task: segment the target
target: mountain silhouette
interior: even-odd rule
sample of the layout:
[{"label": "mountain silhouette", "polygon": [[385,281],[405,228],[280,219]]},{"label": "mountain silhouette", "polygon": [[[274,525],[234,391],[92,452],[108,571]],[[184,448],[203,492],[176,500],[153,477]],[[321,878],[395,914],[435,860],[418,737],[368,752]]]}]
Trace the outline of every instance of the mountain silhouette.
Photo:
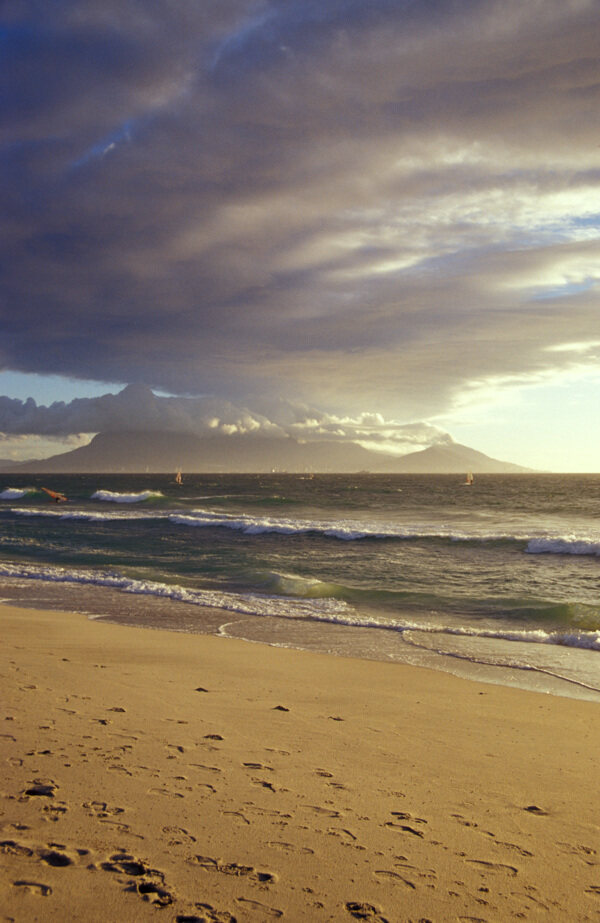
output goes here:
[{"label": "mountain silhouette", "polygon": [[31,473],[168,473],[180,468],[189,473],[217,472],[348,472],[367,471],[375,473],[505,473],[531,470],[514,464],[494,459],[478,451],[458,443],[448,442],[402,456],[389,455],[367,449],[354,443],[327,441],[307,443],[298,441],[290,437],[277,439],[246,435],[205,437],[164,431],[126,432],[103,432],[95,436],[88,445],[47,458],[4,467],[4,471]]}]

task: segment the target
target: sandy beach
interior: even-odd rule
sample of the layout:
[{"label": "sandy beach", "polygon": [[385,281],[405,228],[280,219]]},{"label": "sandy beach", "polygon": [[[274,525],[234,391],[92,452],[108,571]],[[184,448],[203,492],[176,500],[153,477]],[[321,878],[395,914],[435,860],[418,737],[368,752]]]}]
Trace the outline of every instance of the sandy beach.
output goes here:
[{"label": "sandy beach", "polygon": [[28,921],[326,921],[413,921],[600,920],[600,808],[598,800],[600,709],[596,704],[468,681],[412,667],[313,654],[205,636],[139,629],[89,620],[78,614],[0,607],[2,722],[1,734],[0,893],[3,920]]}]

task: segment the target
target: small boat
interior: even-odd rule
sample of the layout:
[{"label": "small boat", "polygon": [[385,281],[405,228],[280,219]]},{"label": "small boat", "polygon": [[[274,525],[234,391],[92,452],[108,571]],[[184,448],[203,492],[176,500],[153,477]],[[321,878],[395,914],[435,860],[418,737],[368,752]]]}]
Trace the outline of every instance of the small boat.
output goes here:
[{"label": "small boat", "polygon": [[57,503],[62,502],[67,502],[67,498],[64,494],[42,487],[41,489],[52,499]]},{"label": "small boat", "polygon": [[466,479],[464,483],[464,486],[472,486],[474,481],[474,477],[472,472],[469,471],[466,476]]},{"label": "small boat", "polygon": [[182,473],[180,469],[178,469],[175,476],[175,483],[180,486],[183,484]]}]

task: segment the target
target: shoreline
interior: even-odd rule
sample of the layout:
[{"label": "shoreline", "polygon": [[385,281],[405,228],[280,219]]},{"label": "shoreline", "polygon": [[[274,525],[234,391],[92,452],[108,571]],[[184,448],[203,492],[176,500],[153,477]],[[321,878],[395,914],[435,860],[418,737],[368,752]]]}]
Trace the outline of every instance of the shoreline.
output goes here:
[{"label": "shoreline", "polygon": [[232,921],[311,920],[507,919],[517,915],[554,920],[600,920],[600,820],[594,781],[600,754],[600,709],[593,703],[460,679],[446,673],[400,664],[338,657],[204,635],[146,631],[72,613],[0,605],[3,718],[0,889],[6,914],[20,920],[154,920],[159,907],[165,919]]},{"label": "shoreline", "polygon": [[[569,659],[554,664],[554,669],[532,663],[527,666],[512,664],[505,648],[499,660],[484,653],[479,657],[423,646],[414,638],[415,630],[378,632],[377,647],[372,649],[373,628],[332,621],[284,619],[273,615],[266,618],[256,614],[210,605],[206,606],[160,595],[125,592],[121,589],[103,585],[13,578],[15,583],[4,577],[0,582],[0,603],[42,610],[79,613],[90,619],[112,624],[195,635],[222,637],[242,642],[381,663],[389,663],[433,670],[463,679],[596,703],[600,705],[600,684],[590,682],[593,672],[591,665],[581,677],[581,661],[578,672],[570,677],[564,667],[572,670],[572,657],[587,658],[598,654],[575,648],[545,646],[544,657],[562,658],[565,651]],[[538,645],[527,645],[522,657],[529,661]],[[509,645],[519,649],[519,642],[511,641]]]}]

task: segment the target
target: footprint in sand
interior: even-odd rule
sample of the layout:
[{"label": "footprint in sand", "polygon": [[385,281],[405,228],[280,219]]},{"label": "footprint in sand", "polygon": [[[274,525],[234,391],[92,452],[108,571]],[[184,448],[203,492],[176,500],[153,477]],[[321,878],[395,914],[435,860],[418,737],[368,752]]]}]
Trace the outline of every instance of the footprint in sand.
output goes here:
[{"label": "footprint in sand", "polygon": [[278,790],[272,783],[267,781],[256,779],[252,779],[252,784],[256,786],[264,788],[274,793],[276,793]]},{"label": "footprint in sand", "polygon": [[509,865],[500,863],[496,863],[484,860],[480,860],[466,859],[465,861],[471,864],[478,866],[483,870],[496,871],[506,874],[513,877],[518,875],[518,870],[516,867]]},{"label": "footprint in sand", "polygon": [[428,824],[428,820],[421,818],[412,816],[410,813],[406,812],[393,811],[389,813],[391,813],[393,817],[397,818],[399,820],[409,820],[413,823],[420,824]]},{"label": "footprint in sand", "polygon": [[362,902],[350,901],[345,904],[345,908],[354,919],[370,921],[368,923],[390,923],[387,918],[383,916],[379,909],[375,906],[371,904]]},{"label": "footprint in sand", "polygon": [[172,846],[183,845],[183,844],[196,842],[196,838],[185,829],[175,826],[164,826],[161,831],[170,836],[169,845]]},{"label": "footprint in sand", "polygon": [[132,884],[127,890],[134,890],[146,901],[161,907],[168,906],[173,902],[174,898],[169,892],[152,881],[139,881]]},{"label": "footprint in sand", "polygon": [[530,805],[526,807],[525,806],[524,810],[530,813],[540,816],[547,816],[548,812],[536,805]]},{"label": "footprint in sand", "polygon": [[528,901],[536,906],[541,908],[547,912],[551,909],[549,905],[533,895],[529,893],[518,892],[516,891],[511,891],[511,896],[519,899]]},{"label": "footprint in sand", "polygon": [[22,794],[23,798],[36,797],[42,797],[53,798],[58,786],[53,781],[46,782],[39,780],[35,780]]},{"label": "footprint in sand", "polygon": [[57,822],[68,810],[68,805],[64,802],[60,802],[58,803],[44,805],[43,810],[47,820],[54,822]]},{"label": "footprint in sand", "polygon": [[342,816],[340,812],[335,810],[319,806],[313,805],[305,805],[306,808],[315,812],[322,815],[333,818],[338,818]]},{"label": "footprint in sand", "polygon": [[252,813],[256,813],[262,816],[276,816],[285,819],[289,819],[293,816],[289,813],[285,813],[275,809],[269,809],[257,806],[252,803],[245,803],[246,810]]},{"label": "footprint in sand", "polygon": [[181,793],[171,791],[165,788],[153,788],[147,791],[149,794],[153,794],[176,798],[182,798],[185,796]]},{"label": "footprint in sand", "polygon": [[265,844],[269,847],[289,852],[299,852],[303,854],[314,854],[314,850],[308,847],[300,846],[280,841],[272,841]]},{"label": "footprint in sand", "polygon": [[10,840],[0,842],[0,852],[5,854],[23,857],[31,857],[33,854],[33,850],[14,841]]},{"label": "footprint in sand", "polygon": [[127,876],[131,878],[126,887],[126,891],[135,891],[146,901],[161,907],[167,906],[173,902],[175,898],[165,887],[164,875],[161,871],[147,866],[145,862],[127,853],[116,853],[100,865],[103,870]]},{"label": "footprint in sand", "polygon": [[575,845],[562,842],[558,842],[557,844],[561,849],[561,851],[574,855],[580,859],[586,864],[592,866],[597,865],[596,860],[592,857],[596,856],[596,851],[594,848],[583,845]]},{"label": "footprint in sand", "polygon": [[[357,840],[357,836],[353,832],[346,828],[336,828],[332,827],[327,830],[327,834],[331,836],[335,836],[340,838],[347,843],[350,841],[353,845]],[[358,847],[362,849],[365,847]]]},{"label": "footprint in sand", "polygon": [[479,826],[476,822],[468,820],[459,814],[451,814],[452,817],[457,820],[457,822],[466,827],[476,828]]},{"label": "footprint in sand", "polygon": [[125,809],[120,807],[110,807],[107,803],[98,801],[94,801],[90,802],[85,802],[82,806],[87,809],[90,816],[94,816],[100,818],[105,818],[125,813]]},{"label": "footprint in sand", "polygon": [[532,857],[533,853],[523,848],[518,845],[507,842],[495,840],[494,843],[495,846],[510,850],[515,852],[519,855],[523,857]]},{"label": "footprint in sand", "polygon": [[267,771],[273,772],[274,771],[273,767],[261,763],[253,762],[245,762],[241,765],[245,768],[256,770]]},{"label": "footprint in sand", "polygon": [[47,897],[52,893],[52,888],[48,885],[42,883],[23,880],[18,880],[13,882],[13,886],[21,888],[39,896]]},{"label": "footprint in sand", "polygon": [[416,886],[413,882],[406,878],[405,878],[397,872],[389,870],[375,870],[374,874],[379,878],[389,880],[403,885],[413,890],[416,890]]},{"label": "footprint in sand", "polygon": [[406,825],[393,822],[386,822],[384,826],[398,832],[408,833],[417,837],[422,838],[424,836],[423,832],[415,829],[409,825]]},{"label": "footprint in sand", "polygon": [[270,884],[276,881],[275,874],[268,872],[260,871],[250,866],[243,866],[233,862],[224,862],[214,858],[197,855],[189,860],[195,863],[205,870],[218,872],[224,874],[239,877],[247,877],[262,884]]},{"label": "footprint in sand", "polygon": [[211,772],[218,773],[222,773],[222,769],[219,767],[196,763],[191,763],[190,766],[196,768],[197,768]]},{"label": "footprint in sand", "polygon": [[185,751],[184,747],[181,745],[168,744],[166,745],[167,749],[171,749],[176,751],[182,755]]},{"label": "footprint in sand", "polygon": [[58,852],[57,850],[50,849],[40,851],[40,855],[41,861],[50,866],[56,868],[65,867],[73,864],[73,860],[66,854],[62,852]]},{"label": "footprint in sand", "polygon": [[[405,857],[397,857],[394,858],[401,860],[395,863],[396,868],[401,868],[415,874],[420,878],[430,882],[437,881],[438,877],[437,873],[434,869],[428,868],[422,869],[407,862]],[[427,886],[432,887],[432,884]]]},{"label": "footprint in sand", "polygon": [[260,919],[275,918],[279,918],[283,916],[283,911],[275,908],[269,907],[258,901],[241,897],[236,899],[237,903],[240,903],[243,907],[260,914]]},{"label": "footprint in sand", "polygon": [[196,903],[195,907],[201,912],[201,915],[191,914],[180,914],[175,919],[175,923],[236,923],[236,917],[227,911],[220,911],[205,903]]},{"label": "footprint in sand", "polygon": [[60,868],[72,865],[81,857],[89,855],[89,849],[68,849],[64,843],[51,842],[45,847],[36,847],[35,849],[12,840],[0,841],[0,852],[9,855],[17,856],[21,858],[32,858],[36,856],[45,864],[55,868]]}]

